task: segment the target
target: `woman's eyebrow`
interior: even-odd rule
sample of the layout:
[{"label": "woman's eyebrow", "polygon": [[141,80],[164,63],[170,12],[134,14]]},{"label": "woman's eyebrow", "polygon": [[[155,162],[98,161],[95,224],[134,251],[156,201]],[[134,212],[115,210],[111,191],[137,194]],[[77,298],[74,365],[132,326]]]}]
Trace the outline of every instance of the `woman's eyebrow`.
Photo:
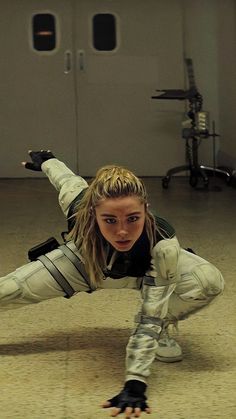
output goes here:
[{"label": "woman's eyebrow", "polygon": [[103,214],[99,214],[102,216],[107,217],[112,217],[116,218],[116,216],[112,214],[105,213],[101,213]]},{"label": "woman's eyebrow", "polygon": [[[113,214],[103,213],[99,215],[102,215],[100,216],[108,217],[112,217],[117,218],[117,216]],[[130,213],[126,215],[127,217],[135,215],[140,215],[141,213],[141,211],[137,211]]]},{"label": "woman's eyebrow", "polygon": [[126,216],[140,215],[141,213],[141,211],[135,211],[131,213]]}]

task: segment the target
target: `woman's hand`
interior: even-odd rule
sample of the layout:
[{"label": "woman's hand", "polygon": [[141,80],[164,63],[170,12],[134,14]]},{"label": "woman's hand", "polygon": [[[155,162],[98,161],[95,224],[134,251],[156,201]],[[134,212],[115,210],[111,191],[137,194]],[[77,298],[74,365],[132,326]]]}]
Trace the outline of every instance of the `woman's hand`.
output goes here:
[{"label": "woman's hand", "polygon": [[52,158],[56,158],[55,157],[50,150],[32,151],[30,149],[28,153],[31,158],[32,162],[22,162],[22,165],[27,169],[35,171],[39,171],[43,170],[41,168],[42,163]]},{"label": "woman's hand", "polygon": [[120,413],[124,412],[125,418],[140,417],[143,410],[147,413],[151,413],[151,409],[149,407],[146,402],[147,397],[145,396],[146,384],[140,381],[136,380],[131,380],[126,382],[123,390],[119,394],[105,402],[102,406],[105,408],[113,407],[111,412],[111,416],[114,417],[118,416]]}]

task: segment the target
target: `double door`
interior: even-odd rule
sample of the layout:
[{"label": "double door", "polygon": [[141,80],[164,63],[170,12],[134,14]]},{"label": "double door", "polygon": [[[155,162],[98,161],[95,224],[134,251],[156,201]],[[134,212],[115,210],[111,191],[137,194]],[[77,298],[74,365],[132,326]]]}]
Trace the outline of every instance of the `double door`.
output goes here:
[{"label": "double door", "polygon": [[170,166],[182,163],[184,154],[180,133],[183,104],[175,101],[155,101],[150,98],[158,88],[184,88],[182,30],[182,16],[181,1],[177,0],[130,0],[125,2],[120,0],[14,0],[7,2],[0,0],[0,47],[2,58],[0,68],[1,103],[0,120],[0,177],[20,177],[32,175],[20,168],[20,161],[26,158],[28,149],[51,149],[59,159],[63,160],[75,171],[85,176],[92,176],[99,167],[105,164],[115,163],[127,166],[143,176],[162,175]]}]

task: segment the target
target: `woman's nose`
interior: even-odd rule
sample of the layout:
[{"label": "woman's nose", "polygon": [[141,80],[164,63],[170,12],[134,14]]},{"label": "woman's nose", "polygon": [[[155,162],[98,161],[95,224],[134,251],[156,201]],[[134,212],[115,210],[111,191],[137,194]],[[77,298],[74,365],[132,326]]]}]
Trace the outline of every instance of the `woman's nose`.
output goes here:
[{"label": "woman's nose", "polygon": [[120,225],[117,232],[119,236],[123,238],[124,237],[126,237],[128,233],[127,230],[124,225]]},{"label": "woman's nose", "polygon": [[118,233],[118,235],[122,238],[126,237],[128,233],[126,230],[120,230]]}]

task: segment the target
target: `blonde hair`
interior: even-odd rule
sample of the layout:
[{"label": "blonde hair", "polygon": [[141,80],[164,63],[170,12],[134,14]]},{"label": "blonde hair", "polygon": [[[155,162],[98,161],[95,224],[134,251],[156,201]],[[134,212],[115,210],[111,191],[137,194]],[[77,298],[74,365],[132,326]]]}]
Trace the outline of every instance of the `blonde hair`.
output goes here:
[{"label": "blonde hair", "polygon": [[144,227],[146,231],[150,244],[150,251],[155,241],[155,230],[156,232],[155,219],[148,209],[147,202],[147,194],[146,189],[142,181],[133,173],[124,167],[113,165],[109,165],[100,169],[86,191],[77,208],[75,224],[71,232],[71,236],[79,250],[87,272],[90,278],[91,284],[97,286],[104,276],[103,271],[106,265],[107,249],[106,242],[100,231],[96,221],[95,208],[101,200],[109,198],[115,198],[123,196],[134,196],[139,198],[141,203],[145,204],[146,208],[145,217],[145,223]]}]

